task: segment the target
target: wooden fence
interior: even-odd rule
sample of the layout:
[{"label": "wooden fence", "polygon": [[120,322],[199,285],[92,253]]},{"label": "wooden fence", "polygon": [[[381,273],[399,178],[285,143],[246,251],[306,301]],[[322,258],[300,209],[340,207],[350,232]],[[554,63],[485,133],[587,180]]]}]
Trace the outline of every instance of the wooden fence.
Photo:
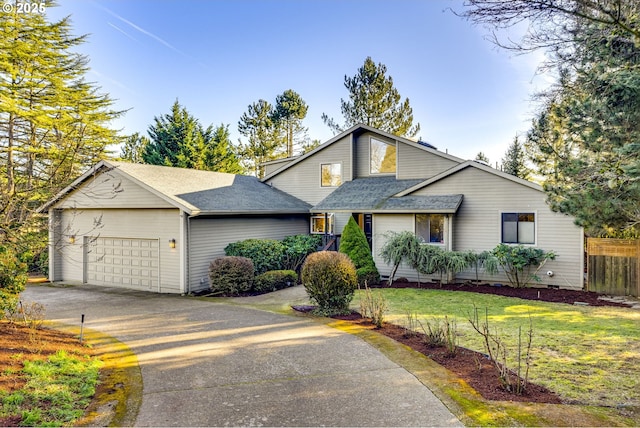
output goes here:
[{"label": "wooden fence", "polygon": [[587,238],[587,290],[613,295],[624,296],[640,296],[640,240],[630,240],[595,238]]}]

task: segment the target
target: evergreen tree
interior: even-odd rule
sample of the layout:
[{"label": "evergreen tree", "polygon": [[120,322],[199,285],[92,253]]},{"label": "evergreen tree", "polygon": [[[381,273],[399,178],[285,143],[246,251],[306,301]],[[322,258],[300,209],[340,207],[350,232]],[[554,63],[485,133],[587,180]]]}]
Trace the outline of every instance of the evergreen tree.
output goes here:
[{"label": "evergreen tree", "polygon": [[322,142],[318,139],[314,139],[309,142],[303,143],[301,147],[301,154],[304,154],[313,150],[322,144]]},{"label": "evergreen tree", "polygon": [[546,69],[555,68],[558,77],[555,86],[539,96],[543,106],[534,120],[526,141],[527,152],[542,179],[548,202],[553,210],[574,216],[578,224],[584,226],[588,234],[619,237],[640,236],[640,213],[637,202],[640,198],[640,79],[640,2],[624,0],[542,0],[528,1],[496,0],[469,0],[466,4],[470,9],[463,15],[480,24],[488,24],[498,30],[516,25],[526,19],[529,29],[521,40],[507,43],[509,48],[524,51],[540,48],[547,50]]},{"label": "evergreen tree", "polygon": [[279,144],[278,133],[273,121],[273,108],[270,103],[262,99],[257,102],[249,105],[247,112],[243,113],[242,117],[238,123],[238,130],[248,140],[244,143],[240,140],[240,151],[245,168],[259,178],[264,177],[264,170],[263,163],[283,156],[278,151]]},{"label": "evergreen tree", "polygon": [[171,109],[171,113],[154,118],[154,124],[149,126],[148,133],[151,140],[145,146],[142,156],[144,163],[151,164],[222,172],[237,173],[242,171],[238,158],[229,139],[228,127],[221,125],[215,129],[212,125],[205,129],[176,99]]},{"label": "evergreen tree", "polygon": [[345,121],[344,125],[339,125],[325,114],[321,115],[323,120],[336,134],[352,126],[362,123],[398,136],[413,137],[420,131],[420,124],[413,124],[413,113],[407,97],[403,102],[399,93],[393,84],[393,79],[386,76],[387,69],[385,65],[380,62],[377,66],[371,58],[367,57],[363,66],[359,68],[357,74],[351,78],[345,75],[344,84],[349,92],[349,101],[341,100],[341,110]]},{"label": "evergreen tree", "polygon": [[154,117],[154,124],[149,126],[148,131],[150,142],[145,148],[143,155],[143,159],[146,164],[199,169],[200,156],[204,149],[207,132],[193,116],[176,100],[171,108],[171,113]]},{"label": "evergreen tree", "polygon": [[284,134],[287,156],[291,158],[294,154],[294,147],[296,143],[303,145],[307,139],[307,128],[302,125],[302,121],[307,115],[308,107],[304,100],[294,91],[290,89],[277,96],[272,118],[274,125],[282,130]]},{"label": "evergreen tree", "polygon": [[478,153],[475,158],[475,160],[489,164],[490,162],[488,157],[482,152],[478,152]]},{"label": "evergreen tree", "polygon": [[100,94],[95,86],[84,79],[88,69],[88,58],[71,51],[84,42],[85,38],[72,36],[68,17],[53,23],[47,21],[44,13],[19,13],[15,7],[12,12],[0,12],[0,153],[0,244],[11,242],[18,246],[18,251],[23,251],[25,246],[35,245],[34,254],[46,245],[46,225],[42,218],[34,215],[35,209],[69,184],[85,169],[107,155],[107,145],[119,143],[117,132],[109,127],[109,122],[123,113],[111,109],[113,102],[107,95]]},{"label": "evergreen tree", "polygon": [[346,254],[351,259],[355,266],[359,285],[363,286],[366,281],[369,285],[379,283],[379,273],[374,262],[370,248],[364,233],[357,224],[353,217],[350,217],[343,230],[340,241],[339,252]]},{"label": "evergreen tree", "polygon": [[143,154],[146,148],[149,143],[149,139],[145,136],[141,135],[137,132],[125,138],[124,144],[121,150],[121,154],[120,158],[121,160],[133,163],[145,163],[143,158]]},{"label": "evergreen tree", "polygon": [[[581,30],[574,40],[570,60],[558,62],[559,82],[542,97],[544,107],[535,119],[527,137],[527,149],[539,175],[543,176],[543,185],[548,196],[548,202],[554,210],[573,215],[590,235],[627,237],[640,235],[640,211],[637,207],[640,193],[640,44],[616,27],[583,18],[580,22]],[[640,29],[640,3],[626,3],[620,12],[629,13],[630,8],[635,8],[635,15],[626,20],[626,25],[635,30]]]},{"label": "evergreen tree", "polygon": [[230,139],[229,125],[219,124],[210,134],[210,138],[205,139],[210,143],[205,147],[204,158],[205,169],[215,171],[236,174],[241,174],[245,171],[240,164],[240,160]]},{"label": "evergreen tree", "polygon": [[523,144],[519,141],[518,137],[515,137],[512,143],[508,148],[504,158],[502,160],[502,170],[507,173],[523,179],[529,179],[530,171],[526,164],[527,159]]}]

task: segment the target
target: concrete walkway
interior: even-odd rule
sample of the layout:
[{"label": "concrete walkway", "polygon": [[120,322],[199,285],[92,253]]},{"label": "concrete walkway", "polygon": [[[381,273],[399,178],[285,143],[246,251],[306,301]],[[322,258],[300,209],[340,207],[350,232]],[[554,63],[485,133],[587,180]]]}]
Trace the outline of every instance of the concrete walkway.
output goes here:
[{"label": "concrete walkway", "polygon": [[[137,354],[143,379],[143,398],[135,426],[462,426],[455,416],[415,377],[359,338],[304,318],[277,314],[224,303],[216,303],[190,298],[84,285],[72,287],[30,286],[22,295],[23,299],[45,304],[47,320],[79,327],[81,314],[85,314],[85,326],[108,334],[127,344]],[[289,290],[263,298],[267,303],[295,296],[300,290]]]}]

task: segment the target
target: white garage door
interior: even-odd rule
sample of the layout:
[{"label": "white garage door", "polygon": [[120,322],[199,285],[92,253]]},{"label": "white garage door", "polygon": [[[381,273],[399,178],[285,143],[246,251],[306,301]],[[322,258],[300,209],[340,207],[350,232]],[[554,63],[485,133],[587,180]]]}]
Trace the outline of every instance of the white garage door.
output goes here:
[{"label": "white garage door", "polygon": [[112,238],[108,237],[87,238],[85,257],[85,282],[92,284],[156,291],[159,284],[159,240],[153,239]]}]

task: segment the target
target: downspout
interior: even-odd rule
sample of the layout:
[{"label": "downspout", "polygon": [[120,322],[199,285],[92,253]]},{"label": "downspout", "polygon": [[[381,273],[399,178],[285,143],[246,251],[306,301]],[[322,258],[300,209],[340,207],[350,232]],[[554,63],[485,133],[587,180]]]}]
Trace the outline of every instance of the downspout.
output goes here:
[{"label": "downspout", "polygon": [[189,247],[190,249],[191,231],[191,223],[190,221],[192,217],[191,215],[187,215],[186,220],[186,231],[187,229],[186,237],[186,241],[183,245],[184,249],[185,271],[184,277],[186,282],[185,290],[186,294],[190,294],[191,290],[190,283],[190,264],[189,260],[190,252]]}]

